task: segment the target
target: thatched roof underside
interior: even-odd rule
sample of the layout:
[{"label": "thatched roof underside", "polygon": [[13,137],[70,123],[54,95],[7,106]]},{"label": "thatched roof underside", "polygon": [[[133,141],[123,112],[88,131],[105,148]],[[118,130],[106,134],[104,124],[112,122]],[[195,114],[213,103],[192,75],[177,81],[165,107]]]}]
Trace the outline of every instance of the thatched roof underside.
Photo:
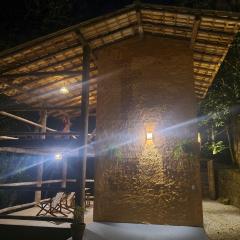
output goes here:
[{"label": "thatched roof underside", "polygon": [[[143,4],[140,6],[133,5],[125,8],[114,13],[84,22],[47,36],[40,38],[6,51],[0,53],[0,91],[16,100],[17,102],[26,104],[32,107],[45,106],[66,107],[75,106],[79,106],[81,102],[82,56],[82,45],[83,41],[89,45],[93,52],[98,49],[117,42],[140,34],[151,34],[157,36],[181,39],[189,41],[189,46],[194,50],[194,63],[195,91],[196,95],[200,98],[204,98],[236,34],[239,30],[240,24],[240,15],[236,13],[230,13],[211,11],[206,11],[164,6]],[[91,64],[90,79],[90,111],[95,111],[96,106],[97,84],[98,70],[93,57]],[[59,93],[59,89],[64,86],[68,86],[70,93],[65,95]],[[63,111],[74,116],[80,113],[76,110]],[[50,112],[56,116],[63,115],[62,111],[59,110]]]}]

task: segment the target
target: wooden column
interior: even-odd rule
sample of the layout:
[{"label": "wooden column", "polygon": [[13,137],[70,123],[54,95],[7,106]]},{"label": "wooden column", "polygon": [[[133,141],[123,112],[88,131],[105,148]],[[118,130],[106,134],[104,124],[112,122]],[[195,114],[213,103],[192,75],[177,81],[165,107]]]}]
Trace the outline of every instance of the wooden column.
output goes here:
[{"label": "wooden column", "polygon": [[[61,187],[66,188],[67,182],[67,158],[64,157],[62,164],[62,180]],[[71,122],[69,116],[64,116],[63,121],[64,126],[63,131],[65,133],[69,133],[70,131]],[[67,136],[65,137],[69,139],[69,136]]]},{"label": "wooden column", "polygon": [[[37,187],[41,187],[42,185],[43,168],[43,165],[44,157],[41,157],[40,159],[40,163],[38,164],[37,171]],[[47,128],[47,111],[43,111],[41,112],[40,113],[40,122],[43,127],[40,131],[43,133],[45,133]],[[41,191],[35,191],[35,202],[38,203],[41,201]],[[44,139],[45,139],[45,135],[42,135],[41,138]]]},{"label": "wooden column", "polygon": [[216,192],[215,177],[214,166],[214,162],[213,160],[209,160],[207,165],[208,171],[208,177],[209,193],[209,198],[212,200],[216,200]]},{"label": "wooden column", "polygon": [[67,159],[63,159],[62,165],[63,163],[62,168],[62,181],[61,186],[62,188],[66,188],[67,182]]},{"label": "wooden column", "polygon": [[[81,91],[82,99],[81,105],[80,128],[80,133],[81,131],[80,140],[79,160],[77,166],[76,187],[77,185],[76,192],[76,206],[85,207],[85,185],[86,171],[87,149],[88,127],[88,118],[89,96],[89,80],[90,58],[90,49],[88,45],[84,45],[83,48],[83,66],[82,89],[82,93]],[[84,216],[82,216],[82,222],[84,222]]]}]

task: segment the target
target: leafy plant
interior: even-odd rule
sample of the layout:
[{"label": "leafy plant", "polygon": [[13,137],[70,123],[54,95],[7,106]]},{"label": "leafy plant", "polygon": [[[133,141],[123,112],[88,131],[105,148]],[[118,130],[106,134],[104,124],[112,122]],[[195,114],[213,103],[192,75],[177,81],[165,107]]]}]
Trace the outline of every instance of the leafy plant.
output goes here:
[{"label": "leafy plant", "polygon": [[229,149],[230,157],[233,163],[235,161],[234,157],[233,148],[233,135],[234,133],[232,128],[235,123],[235,118],[239,115],[240,111],[239,105],[240,103],[240,36],[238,35],[235,40],[231,47],[227,56],[221,67],[211,88],[210,88],[206,97],[200,104],[200,115],[204,116],[202,121],[199,123],[200,130],[205,137],[205,144],[209,145],[205,148],[211,151],[216,154],[221,152],[225,150],[225,149]]}]

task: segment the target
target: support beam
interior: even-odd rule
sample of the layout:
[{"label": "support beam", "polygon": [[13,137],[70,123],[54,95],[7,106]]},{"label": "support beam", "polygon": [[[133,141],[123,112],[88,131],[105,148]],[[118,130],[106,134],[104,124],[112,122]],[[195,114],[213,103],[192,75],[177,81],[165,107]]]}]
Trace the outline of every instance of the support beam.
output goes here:
[{"label": "support beam", "polygon": [[[83,46],[83,48],[85,47],[84,46],[88,47],[91,55],[92,55],[92,57],[95,63],[96,63],[97,58],[95,54],[94,55],[94,51],[91,48],[89,43],[88,40],[87,41],[79,28],[75,30],[76,35],[79,40],[79,41]],[[83,50],[83,51],[84,52],[84,49]],[[84,55],[83,57],[84,59]],[[84,66],[84,63],[83,64]],[[85,55],[83,54],[85,53],[82,54]]]},{"label": "support beam", "polygon": [[207,163],[208,175],[208,180],[209,192],[209,196],[211,200],[216,200],[216,195],[217,197],[216,190],[215,173],[214,166],[214,162],[213,160],[209,160]]},{"label": "support beam", "polygon": [[[38,187],[42,187],[43,175],[43,165],[44,157],[41,157],[41,162],[38,164],[37,169],[37,182],[36,186]],[[40,122],[43,127],[41,129],[41,133],[46,133],[47,127],[47,111],[43,111],[41,112],[40,113]],[[41,201],[41,190],[39,191],[35,191],[35,202],[38,203]],[[45,139],[45,136],[43,135],[42,134],[41,139]]]},{"label": "support beam", "polygon": [[197,16],[196,14],[195,19],[193,26],[192,34],[191,38],[191,42],[190,47],[193,48],[194,48],[194,45],[196,41],[199,28],[199,27],[201,23],[201,18],[198,14]]},{"label": "support beam", "polygon": [[[81,112],[80,123],[80,132],[81,130],[80,142],[79,159],[77,165],[77,171],[80,171],[77,173],[76,194],[76,200],[75,202],[76,206],[79,206],[83,208],[85,207],[85,187],[86,171],[87,151],[88,129],[88,118],[89,96],[89,79],[90,57],[90,49],[88,45],[84,45],[83,48],[83,67],[82,94],[81,92],[82,98],[82,103],[80,108]],[[84,214],[82,214],[82,222],[84,222]]]}]

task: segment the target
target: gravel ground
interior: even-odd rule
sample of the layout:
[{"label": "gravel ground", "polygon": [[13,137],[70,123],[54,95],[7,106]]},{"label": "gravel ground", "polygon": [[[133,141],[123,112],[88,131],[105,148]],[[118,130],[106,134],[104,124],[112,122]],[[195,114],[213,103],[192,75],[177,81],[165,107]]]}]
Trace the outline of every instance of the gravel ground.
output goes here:
[{"label": "gravel ground", "polygon": [[203,202],[204,223],[204,227],[207,234],[210,240],[240,240],[240,209],[230,205],[226,205],[219,203],[215,201],[210,201],[208,200]]}]

